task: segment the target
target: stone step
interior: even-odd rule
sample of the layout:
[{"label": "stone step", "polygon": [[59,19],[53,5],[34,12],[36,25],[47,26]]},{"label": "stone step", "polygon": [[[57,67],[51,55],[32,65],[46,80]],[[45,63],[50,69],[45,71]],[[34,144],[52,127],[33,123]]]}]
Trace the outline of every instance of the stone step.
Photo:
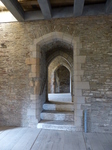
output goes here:
[{"label": "stone step", "polygon": [[43,106],[44,111],[45,110],[49,110],[62,111],[74,111],[74,105],[72,104],[67,103],[69,104],[56,103],[54,104],[55,103],[45,103]]},{"label": "stone step", "polygon": [[48,96],[49,101],[54,102],[59,102],[68,103],[72,102],[72,98],[71,93],[49,93]]},{"label": "stone step", "polygon": [[70,122],[60,121],[43,121],[43,120],[39,122],[37,126],[37,128],[48,129],[57,130],[61,130],[74,131],[76,130],[74,124],[74,122]]},{"label": "stone step", "polygon": [[40,116],[41,119],[44,120],[53,120],[51,121],[55,120],[66,121],[73,121],[74,119],[74,112],[66,112],[52,111],[43,111]]}]

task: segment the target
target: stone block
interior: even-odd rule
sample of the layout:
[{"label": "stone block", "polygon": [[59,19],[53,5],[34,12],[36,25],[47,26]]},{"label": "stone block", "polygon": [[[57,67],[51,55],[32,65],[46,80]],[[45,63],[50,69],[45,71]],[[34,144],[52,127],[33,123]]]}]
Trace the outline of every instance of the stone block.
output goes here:
[{"label": "stone block", "polygon": [[82,96],[82,90],[76,90],[75,88],[74,93],[76,97],[81,96]]},{"label": "stone block", "polygon": [[82,117],[78,116],[77,115],[75,122],[75,126],[77,127],[81,127],[82,125]]},{"label": "stone block", "polygon": [[77,108],[75,112],[76,114],[75,113],[76,117],[82,117],[83,115],[83,110],[78,109]]},{"label": "stone block", "polygon": [[33,81],[30,81],[30,85],[31,87],[35,85],[34,84]]},{"label": "stone block", "polygon": [[53,41],[53,36],[52,38],[51,34],[46,34],[48,35],[45,35],[42,37],[45,44],[46,44]]},{"label": "stone block", "polygon": [[[52,33],[48,33],[46,36],[47,39],[48,37],[49,41],[49,42],[57,40],[56,39],[56,32],[50,32]],[[46,41],[44,40],[46,43],[48,41],[46,38]]]},{"label": "stone block", "polygon": [[[84,74],[84,70],[74,70],[73,73],[74,76],[78,76],[82,75],[81,76]],[[74,77],[74,78],[75,78],[76,77]]]},{"label": "stone block", "polygon": [[63,39],[63,43],[64,42],[71,44],[72,40],[72,36],[71,36],[67,34],[63,34],[62,41]]},{"label": "stone block", "polygon": [[36,65],[38,59],[34,58],[30,58],[30,62],[32,65]]},{"label": "stone block", "polygon": [[37,65],[36,69],[36,73],[37,77],[40,77],[40,65]]},{"label": "stone block", "polygon": [[72,42],[73,45],[77,45],[75,44],[80,42],[80,38],[78,37],[73,37]]},{"label": "stone block", "polygon": [[74,64],[81,63],[85,63],[86,57],[87,56],[74,56]]},{"label": "stone block", "polygon": [[78,103],[76,104],[75,105],[75,109],[76,111],[81,109],[81,105],[83,105]]},{"label": "stone block", "polygon": [[77,45],[73,45],[73,56],[78,56],[80,52],[79,48],[77,48]]},{"label": "stone block", "polygon": [[25,61],[26,64],[28,65],[33,64],[31,65],[36,65],[37,59],[35,58],[27,58]]},{"label": "stone block", "polygon": [[36,81],[35,84],[34,90],[34,94],[35,94],[39,95],[40,93],[40,81]]},{"label": "stone block", "polygon": [[33,51],[31,55],[31,58],[40,58],[41,56],[40,51]]},{"label": "stone block", "polygon": [[75,82],[75,89],[90,89],[90,87],[89,82]]},{"label": "stone block", "polygon": [[40,52],[41,50],[39,45],[36,45],[36,52]]},{"label": "stone block", "polygon": [[55,103],[57,104],[53,103],[54,104],[50,103],[52,104],[46,103],[43,105],[43,109],[46,110],[51,111],[49,110],[62,111],[74,111],[74,107],[73,104],[61,104]]},{"label": "stone block", "polygon": [[80,75],[75,75],[74,77],[73,75],[74,82],[81,82],[81,79]]},{"label": "stone block", "polygon": [[40,119],[47,120],[53,120],[57,121],[55,120],[64,121],[73,121],[74,119],[74,114],[71,112],[65,112],[67,113],[63,112],[54,112],[50,111],[52,112],[48,111],[50,112],[43,112],[45,111],[42,112],[40,117],[42,118]]},{"label": "stone block", "polygon": [[32,73],[36,73],[36,69],[37,71],[36,66],[37,65],[31,65],[31,71]]},{"label": "stone block", "polygon": [[56,32],[56,39],[61,40],[62,42],[63,33],[61,32]]},{"label": "stone block", "polygon": [[42,45],[44,41],[41,36],[40,38],[36,39],[34,39],[34,43],[35,47],[37,45]]},{"label": "stone block", "polygon": [[77,63],[79,64],[75,63],[73,67],[75,72],[75,70],[81,70],[81,64]]},{"label": "stone block", "polygon": [[85,97],[81,96],[76,97],[75,95],[75,105],[77,105],[77,103],[80,104],[84,104],[85,102]]},{"label": "stone block", "polygon": [[37,52],[35,51],[33,51],[31,55],[31,57],[36,58],[37,58]]},{"label": "stone block", "polygon": [[91,109],[91,104],[82,104],[81,107],[82,111],[83,110],[87,109],[85,110],[90,109]]},{"label": "stone block", "polygon": [[78,49],[81,49],[82,47],[82,43],[80,41],[76,43]]},{"label": "stone block", "polygon": [[26,58],[25,62],[28,66],[29,65],[31,64],[30,59],[31,58]]},{"label": "stone block", "polygon": [[31,53],[32,51],[36,51],[36,46],[34,45],[30,45],[30,49]]},{"label": "stone block", "polygon": [[36,77],[37,77],[36,73],[29,73],[29,78]]}]

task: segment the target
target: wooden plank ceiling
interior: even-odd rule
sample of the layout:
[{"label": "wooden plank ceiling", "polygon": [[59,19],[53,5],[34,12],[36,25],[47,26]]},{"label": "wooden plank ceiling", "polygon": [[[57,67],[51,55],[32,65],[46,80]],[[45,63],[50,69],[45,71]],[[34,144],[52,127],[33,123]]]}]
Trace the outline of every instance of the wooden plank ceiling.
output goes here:
[{"label": "wooden plank ceiling", "polygon": [[0,7],[0,11],[6,10],[6,8],[13,14],[18,21],[28,21],[46,19],[58,18],[75,17],[80,16],[97,15],[112,14],[112,0],[0,0],[6,6],[4,9]]},{"label": "wooden plank ceiling", "polygon": [[[18,0],[18,1],[21,5],[25,12],[26,11],[31,11],[40,10],[40,8],[39,4],[37,0]],[[57,8],[64,7],[73,6],[74,4],[74,0],[50,0],[50,5],[51,3],[52,8]],[[85,0],[85,5],[94,4],[99,4],[104,3],[107,1],[105,0]]]}]

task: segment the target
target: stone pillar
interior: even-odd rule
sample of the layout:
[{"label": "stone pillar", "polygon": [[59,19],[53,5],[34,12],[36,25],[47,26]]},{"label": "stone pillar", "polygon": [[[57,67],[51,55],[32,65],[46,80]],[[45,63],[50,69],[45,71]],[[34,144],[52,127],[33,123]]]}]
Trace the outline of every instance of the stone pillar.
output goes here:
[{"label": "stone pillar", "polygon": [[29,75],[30,79],[30,85],[33,89],[32,91],[34,92],[30,94],[30,98],[31,102],[30,106],[27,111],[28,112],[27,115],[29,119],[28,118],[29,122],[29,126],[35,126],[35,128],[38,123],[40,119],[40,114],[41,108],[40,110],[41,105],[40,107],[41,104],[39,96],[40,92],[40,50],[39,46],[34,46],[36,45],[30,47],[31,51],[31,55],[29,59],[28,57],[25,62],[26,62],[27,65],[31,65],[31,71]]},{"label": "stone pillar", "polygon": [[75,38],[77,39],[73,39],[77,41],[74,42],[73,59],[73,78],[74,82],[73,87],[74,87],[73,91],[74,95],[74,99],[75,115],[75,119],[74,117],[75,122],[75,126],[77,131],[83,131],[83,111],[81,106],[84,104],[85,104],[85,98],[82,94],[82,90],[86,89],[90,89],[89,82],[82,82],[81,80],[81,76],[83,76],[84,72],[85,71],[81,69],[81,64],[85,63],[86,57],[87,56],[80,56],[79,54],[79,50],[81,47],[81,42],[80,44],[79,39]]}]

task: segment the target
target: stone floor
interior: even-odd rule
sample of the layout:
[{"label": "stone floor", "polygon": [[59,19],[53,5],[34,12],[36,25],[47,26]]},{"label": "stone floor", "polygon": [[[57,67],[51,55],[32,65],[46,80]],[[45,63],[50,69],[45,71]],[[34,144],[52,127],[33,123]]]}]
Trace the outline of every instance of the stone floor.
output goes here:
[{"label": "stone floor", "polygon": [[47,130],[30,128],[5,128],[1,127],[0,130],[0,150],[112,150],[112,134],[100,133],[87,133],[68,131]]}]

